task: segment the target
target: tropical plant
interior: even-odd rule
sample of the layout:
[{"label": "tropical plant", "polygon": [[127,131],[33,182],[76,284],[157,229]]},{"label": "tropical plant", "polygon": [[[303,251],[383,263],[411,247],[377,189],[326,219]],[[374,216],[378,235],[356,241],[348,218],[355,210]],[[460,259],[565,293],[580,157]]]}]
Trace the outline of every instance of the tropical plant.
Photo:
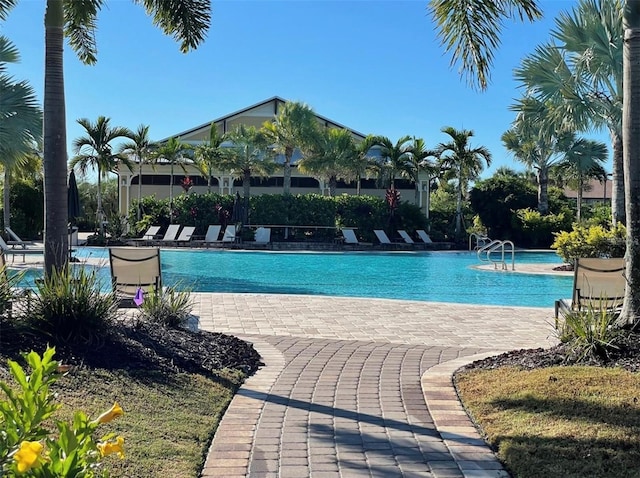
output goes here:
[{"label": "tropical plant", "polygon": [[412,138],[407,135],[398,139],[395,144],[388,138],[384,136],[376,136],[374,143],[378,150],[379,156],[375,164],[381,183],[385,186],[395,190],[395,180],[398,175],[409,175],[410,163],[412,155]]},{"label": "tropical plant", "polygon": [[607,308],[606,304],[607,300],[603,298],[600,305],[590,305],[586,309],[569,311],[564,316],[557,334],[560,340],[568,345],[570,352],[566,360],[581,361],[587,358],[606,358],[612,350],[617,349],[616,340],[623,332],[620,328],[613,327],[618,317],[618,313]]},{"label": "tropical plant", "polygon": [[626,227],[619,223],[615,226],[610,228],[599,225],[591,226],[586,226],[578,224],[574,224],[571,231],[563,231],[556,234],[555,239],[550,248],[557,249],[557,254],[562,258],[565,263],[573,264],[577,258],[586,257],[623,257],[625,253],[625,243]]},{"label": "tropical plant", "polygon": [[607,175],[602,165],[606,161],[608,154],[607,148],[605,144],[600,142],[579,138],[571,146],[563,158],[557,165],[560,172],[564,174],[564,178],[570,186],[573,186],[577,192],[577,211],[576,218],[579,223],[582,217],[582,201],[583,193],[588,185],[588,180],[593,179],[597,179],[603,181],[607,181]]},{"label": "tropical plant", "polygon": [[[104,2],[92,1],[75,1],[47,0],[44,19],[45,33],[44,138],[44,163],[46,216],[45,221],[45,273],[50,274],[53,269],[61,267],[68,262],[67,208],[65,199],[67,186],[67,160],[63,54],[65,36],[82,63],[93,64],[97,61],[96,35],[97,17]],[[180,42],[181,52],[186,52],[197,47],[204,40],[210,21],[210,0],[203,0],[184,2],[168,2],[160,0],[147,0],[143,3],[147,13],[153,17],[153,22],[167,34],[172,36]],[[11,9],[16,6],[19,0],[0,1],[0,20],[5,20]]]},{"label": "tropical plant", "polygon": [[214,168],[219,165],[224,150],[221,145],[227,140],[226,135],[219,133],[216,125],[213,122],[210,127],[209,138],[207,142],[204,142],[196,146],[194,156],[195,164],[201,174],[207,181],[207,192],[211,193],[211,181]]},{"label": "tropical plant", "polygon": [[138,166],[138,196],[137,220],[141,220],[142,212],[140,206],[142,195],[142,168],[144,164],[152,163],[152,154],[156,147],[156,144],[150,140],[149,133],[149,126],[141,124],[136,131],[128,131],[126,136],[131,141],[121,144],[118,153],[133,157]]},{"label": "tropical plant", "polygon": [[419,204],[420,182],[419,178],[421,172],[427,173],[427,182],[426,180],[427,189],[426,193],[427,199],[427,218],[428,216],[430,189],[431,181],[441,173],[440,168],[433,162],[427,158],[435,157],[435,151],[427,149],[424,139],[413,137],[413,142],[411,146],[411,156],[404,175],[415,183],[415,203]]},{"label": "tropical plant", "polygon": [[186,174],[187,171],[186,166],[187,162],[191,162],[190,155],[192,148],[189,144],[181,142],[179,138],[171,137],[164,144],[158,145],[153,154],[154,161],[157,163],[170,164],[169,202],[170,224],[173,220],[173,199],[174,177],[174,171],[175,165],[179,165]]},{"label": "tropical plant", "polygon": [[193,307],[193,303],[191,299],[190,292],[182,287],[173,287],[169,286],[155,294],[146,294],[139,310],[139,317],[150,322],[170,327],[185,327],[190,317]]},{"label": "tropical plant", "polygon": [[[72,423],[53,418],[54,412],[62,406],[54,402],[57,394],[50,390],[68,368],[52,359],[56,349],[49,347],[41,356],[33,351],[23,356],[30,369],[30,374],[16,362],[9,359],[8,368],[16,386],[0,381],[0,387],[7,399],[0,400],[0,424],[4,424],[0,438],[0,475],[10,477],[32,477],[36,478],[108,476],[108,472],[100,464],[102,457],[115,453],[124,458],[124,438],[113,433],[107,434],[97,443],[93,436],[100,426],[124,414],[117,402],[106,412],[92,420],[82,411],[75,412]],[[45,425],[46,420],[57,429],[57,437]]]},{"label": "tropical plant", "polygon": [[232,142],[232,146],[224,149],[219,158],[217,164],[219,169],[242,179],[244,200],[244,211],[245,217],[243,222],[246,222],[249,206],[250,189],[252,176],[266,177],[273,173],[278,166],[268,148],[269,144],[264,132],[253,127],[240,124],[227,135],[227,139]]},{"label": "tropical plant", "polygon": [[36,145],[40,143],[42,132],[42,112],[38,104],[34,90],[27,81],[17,82],[6,73],[7,63],[14,63],[19,61],[19,54],[14,45],[5,36],[0,36],[0,91],[2,91],[2,101],[0,105],[0,151],[0,161],[4,169],[4,194],[3,198],[4,212],[4,227],[10,227],[10,179],[12,170],[23,169],[32,164],[29,158],[34,156]]},{"label": "tropical plant", "polygon": [[296,149],[300,150],[306,147],[310,140],[314,138],[317,126],[317,120],[314,111],[308,106],[303,103],[297,102],[286,102],[273,121],[268,121],[263,124],[262,128],[277,154],[283,155],[284,160],[283,189],[284,194],[290,194],[291,176],[291,170],[293,155]]},{"label": "tropical plant", "polygon": [[354,160],[356,156],[356,150],[352,135],[347,129],[323,128],[318,130],[317,135],[303,153],[303,157],[298,164],[301,171],[318,179],[329,181],[329,196],[335,196],[337,187],[337,180],[346,177],[349,173],[349,166]]},{"label": "tropical plant", "polygon": [[368,173],[372,168],[375,163],[375,159],[371,152],[372,147],[375,146],[376,136],[372,135],[367,135],[364,140],[356,143],[355,148],[355,154],[351,162],[347,166],[346,172],[348,177],[356,181],[356,195],[361,195],[361,182],[362,178],[367,176]]},{"label": "tropical plant", "polygon": [[440,168],[448,170],[445,177],[453,177],[456,181],[456,208],[454,233],[456,240],[460,240],[463,232],[462,225],[462,202],[470,181],[477,179],[484,168],[484,163],[490,166],[492,158],[491,154],[485,146],[471,147],[469,140],[475,133],[470,130],[457,130],[452,127],[444,127],[441,131],[450,137],[450,141],[438,145],[435,151],[435,155],[438,159]]},{"label": "tropical plant", "polygon": [[70,168],[78,167],[82,174],[86,174],[89,168],[95,168],[97,172],[98,187],[97,192],[97,206],[96,217],[98,222],[100,235],[104,236],[104,223],[105,217],[102,205],[102,179],[107,177],[109,173],[116,172],[121,163],[131,169],[132,164],[127,155],[119,153],[114,153],[111,142],[118,138],[131,136],[131,132],[125,127],[110,127],[110,119],[100,115],[95,123],[83,117],[76,121],[86,130],[86,135],[76,138],[73,143],[73,149],[75,156],[71,159]]},{"label": "tropical plant", "polygon": [[612,206],[613,222],[624,221],[624,191],[622,137],[623,19],[623,2],[619,0],[581,0],[571,12],[562,12],[556,21],[556,27],[551,31],[552,40],[536,48],[535,52],[524,59],[520,67],[515,70],[515,78],[527,88],[528,93],[543,102],[550,100],[559,105],[556,112],[563,123],[571,123],[576,130],[586,130],[592,127],[604,127],[608,129],[612,140],[613,158],[613,176]]}]

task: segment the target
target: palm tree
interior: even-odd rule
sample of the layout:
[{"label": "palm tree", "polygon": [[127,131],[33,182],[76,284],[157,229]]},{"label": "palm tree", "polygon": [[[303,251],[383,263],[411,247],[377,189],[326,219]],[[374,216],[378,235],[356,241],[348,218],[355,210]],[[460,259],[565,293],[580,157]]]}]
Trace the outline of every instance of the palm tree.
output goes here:
[{"label": "palm tree", "polygon": [[356,147],[351,133],[347,129],[323,128],[318,131],[317,137],[307,151],[303,152],[303,157],[299,164],[300,170],[319,179],[328,180],[329,184],[329,195],[333,197],[336,193],[338,178],[346,178],[349,174],[349,166],[356,157]]},{"label": "palm tree", "polygon": [[208,142],[204,142],[195,147],[195,164],[203,177],[207,179],[207,191],[211,193],[211,180],[214,167],[219,163],[222,157],[223,151],[222,145],[227,139],[226,135],[219,134],[217,127],[213,122],[210,127],[210,130]]},{"label": "palm tree", "polygon": [[395,180],[397,176],[407,174],[410,167],[410,163],[412,155],[412,138],[408,135],[400,138],[394,145],[389,138],[382,136],[377,136],[374,142],[378,149],[380,155],[378,165],[378,170],[381,177],[385,183],[389,184],[391,189],[395,189]]},{"label": "palm tree", "polygon": [[365,177],[375,163],[375,159],[371,154],[371,149],[375,144],[376,136],[372,135],[367,135],[364,140],[363,140],[355,144],[355,154],[351,162],[347,166],[347,176],[356,182],[356,195],[361,195],[361,181],[363,177]]},{"label": "palm tree", "polygon": [[263,129],[267,137],[272,144],[274,151],[284,156],[284,166],[283,189],[284,194],[290,194],[291,176],[291,165],[293,154],[296,149],[303,149],[314,136],[317,123],[316,115],[311,108],[304,104],[299,102],[287,102],[282,108],[275,118],[273,122],[264,122]]},{"label": "palm tree", "polygon": [[469,143],[469,139],[475,134],[470,130],[457,130],[452,127],[443,127],[442,132],[448,135],[452,139],[448,142],[439,144],[435,151],[437,157],[442,168],[448,168],[450,173],[454,176],[457,182],[456,203],[455,236],[457,240],[461,239],[462,231],[462,207],[463,191],[467,190],[469,181],[473,180],[478,178],[480,173],[484,168],[483,161],[488,167],[491,163],[492,157],[488,149],[483,146],[472,148]]},{"label": "palm tree", "polygon": [[226,136],[234,144],[230,147],[225,148],[220,157],[214,165],[220,170],[231,172],[234,176],[242,178],[243,184],[245,223],[246,223],[249,206],[251,176],[259,176],[266,177],[270,175],[277,169],[278,165],[274,160],[268,148],[269,144],[264,132],[253,127],[240,124]]},{"label": "palm tree", "polygon": [[186,174],[187,171],[186,166],[187,162],[192,162],[189,156],[192,149],[191,145],[181,142],[179,138],[171,137],[167,142],[156,147],[153,157],[156,163],[170,164],[169,205],[170,224],[173,220],[173,198],[174,176],[174,169],[175,165],[179,165]]},{"label": "palm tree", "polygon": [[606,160],[608,155],[607,146],[603,143],[582,138],[578,138],[571,146],[557,166],[560,172],[564,174],[564,178],[570,185],[574,186],[577,192],[577,221],[580,222],[581,218],[582,194],[586,186],[586,182],[590,179],[606,179],[606,173],[602,166]]},{"label": "palm tree", "polygon": [[104,212],[102,206],[102,196],[101,179],[107,177],[109,173],[116,172],[120,163],[124,164],[131,169],[131,163],[126,155],[113,152],[113,148],[110,143],[116,139],[130,136],[131,131],[123,127],[110,127],[110,119],[100,115],[95,123],[83,117],[76,121],[86,130],[86,136],[77,137],[73,143],[73,151],[76,156],[71,159],[70,168],[78,167],[84,175],[90,167],[97,169],[98,188],[97,193],[97,209],[96,213],[99,226],[100,235],[104,235]]},{"label": "palm tree", "polygon": [[3,94],[0,106],[0,161],[4,169],[4,188],[3,193],[4,215],[4,227],[10,227],[10,178],[12,170],[25,167],[37,144],[41,142],[42,126],[42,112],[38,104],[34,90],[27,81],[17,82],[6,73],[6,63],[14,63],[19,61],[19,54],[14,45],[5,36],[0,36],[0,90]]},{"label": "palm tree", "polygon": [[[95,35],[98,13],[105,2],[86,0],[79,1],[47,0],[44,19],[45,31],[44,140],[45,216],[45,274],[49,276],[53,269],[61,269],[68,262],[67,209],[67,162],[63,54],[65,38],[84,64],[93,64],[97,61]],[[144,0],[143,4],[147,12],[163,32],[176,38],[180,43],[181,52],[186,52],[197,47],[204,39],[210,23],[210,0],[203,0],[184,2],[169,2],[162,0]],[[0,21],[5,19],[18,0],[0,1]]]},{"label": "palm tree", "polygon": [[142,208],[141,204],[142,196],[142,169],[143,165],[152,162],[152,154],[157,145],[150,140],[149,135],[149,126],[140,124],[135,132],[129,130],[127,136],[131,141],[123,143],[119,149],[119,153],[129,156],[133,156],[138,164],[138,190],[137,213],[137,220],[140,221],[142,216]]},{"label": "palm tree", "polygon": [[436,152],[432,150],[427,149],[424,139],[414,137],[411,147],[411,156],[408,163],[408,168],[406,172],[407,177],[415,182],[415,204],[419,203],[420,184],[419,177],[421,172],[426,172],[428,177],[427,180],[427,218],[429,215],[429,203],[430,185],[432,178],[437,177],[440,171],[439,167],[427,158],[435,157]]},{"label": "palm tree", "polygon": [[557,104],[556,113],[564,123],[570,122],[572,129],[584,131],[593,127],[604,127],[608,129],[612,141],[613,163],[612,219],[614,223],[624,220],[624,189],[622,141],[623,13],[621,0],[581,0],[572,13],[562,13],[556,22],[556,27],[551,33],[554,41],[537,47],[533,54],[524,59],[520,67],[515,70],[515,76],[527,89],[528,93],[542,102],[551,101]]}]

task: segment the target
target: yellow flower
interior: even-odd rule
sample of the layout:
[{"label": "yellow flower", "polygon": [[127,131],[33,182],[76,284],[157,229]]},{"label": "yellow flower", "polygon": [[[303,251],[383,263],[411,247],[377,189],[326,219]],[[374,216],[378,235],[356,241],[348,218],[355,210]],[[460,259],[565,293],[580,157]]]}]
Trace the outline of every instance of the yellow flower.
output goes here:
[{"label": "yellow flower", "polygon": [[102,457],[105,457],[111,454],[116,453],[118,454],[119,458],[124,459],[124,449],[123,451],[124,438],[121,436],[117,436],[115,442],[111,441],[103,442],[97,444],[97,447]]},{"label": "yellow flower", "polygon": [[20,473],[23,473],[29,470],[35,466],[39,466],[42,462],[42,458],[41,454],[43,449],[43,445],[35,440],[35,442],[23,441],[20,445],[19,450],[15,453],[13,458],[17,463],[17,468]]},{"label": "yellow flower", "polygon": [[100,415],[94,422],[101,423],[107,423],[120,416],[124,414],[123,410],[116,401],[110,410]]}]

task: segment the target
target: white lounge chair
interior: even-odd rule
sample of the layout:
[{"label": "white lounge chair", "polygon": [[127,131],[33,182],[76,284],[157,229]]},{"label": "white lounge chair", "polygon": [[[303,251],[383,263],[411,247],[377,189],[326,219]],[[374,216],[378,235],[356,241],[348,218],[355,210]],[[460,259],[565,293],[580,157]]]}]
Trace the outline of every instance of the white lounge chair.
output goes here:
[{"label": "white lounge chair", "polygon": [[167,229],[162,239],[159,240],[162,242],[174,242],[176,241],[176,237],[181,226],[182,225],[176,224],[170,224]]},{"label": "white lounge chair", "polygon": [[18,247],[20,248],[11,247],[6,243],[4,239],[0,236],[0,248],[3,253],[6,254],[12,255],[12,263],[16,255],[22,255],[24,263],[26,254],[44,254],[44,248],[40,248]]},{"label": "white lounge chair", "polygon": [[416,232],[421,240],[426,244],[432,244],[433,242],[427,233],[423,230],[417,230]]},{"label": "white lounge chair", "polygon": [[10,227],[5,228],[10,240],[6,241],[9,246],[14,247],[20,247],[25,248],[29,245],[34,243],[31,241],[23,241]]},{"label": "white lounge chair", "polygon": [[111,247],[109,251],[109,257],[113,290],[119,300],[129,302],[133,300],[141,289],[144,293],[155,293],[161,289],[162,285],[160,251],[158,247],[148,248]]},{"label": "white lounge chair", "polygon": [[186,243],[190,241],[194,231],[195,231],[195,227],[193,226],[185,226],[180,233],[176,240],[177,243]]},{"label": "white lounge chair", "polygon": [[231,243],[235,242],[236,238],[236,226],[234,225],[228,225],[225,229],[222,240],[223,243]]},{"label": "white lounge chair", "polygon": [[254,239],[257,244],[267,244],[270,242],[271,228],[260,227],[256,229]]},{"label": "white lounge chair", "polygon": [[140,238],[136,238],[132,239],[132,241],[137,242],[149,243],[151,241],[155,239],[159,232],[160,228],[160,226],[154,225],[152,225],[144,232]]},{"label": "white lounge chair", "polygon": [[374,232],[377,238],[381,245],[391,245],[392,243],[388,237],[384,230],[374,230]]},{"label": "white lounge chair", "polygon": [[353,229],[342,229],[341,232],[343,236],[345,245],[346,244],[359,244],[359,242],[357,238]]},{"label": "white lounge chair", "polygon": [[408,244],[414,244],[414,242],[413,240],[408,234],[405,230],[398,230],[398,232],[402,239]]},{"label": "white lounge chair", "polygon": [[578,311],[592,308],[599,309],[616,310],[622,306],[625,293],[626,281],[624,276],[625,268],[624,258],[580,258],[575,261],[574,270],[573,292],[571,299],[560,299],[555,302],[556,329],[560,312],[567,313],[571,311]]},{"label": "white lounge chair", "polygon": [[205,236],[204,243],[207,246],[213,243],[220,243],[219,237],[221,228],[221,225],[209,225]]}]

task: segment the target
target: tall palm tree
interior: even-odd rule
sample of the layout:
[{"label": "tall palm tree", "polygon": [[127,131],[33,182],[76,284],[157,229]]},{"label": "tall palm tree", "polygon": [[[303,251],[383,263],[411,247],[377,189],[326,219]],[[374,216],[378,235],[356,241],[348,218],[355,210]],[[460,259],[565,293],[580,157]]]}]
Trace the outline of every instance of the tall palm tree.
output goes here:
[{"label": "tall palm tree", "polygon": [[577,192],[577,221],[580,222],[581,218],[581,211],[583,192],[589,179],[606,179],[606,173],[602,167],[608,156],[607,146],[603,143],[578,137],[565,154],[563,158],[557,165],[558,168],[570,185],[574,186]]},{"label": "tall palm tree", "polygon": [[281,109],[273,121],[268,121],[263,124],[263,129],[276,153],[283,155],[284,159],[284,166],[283,189],[284,194],[290,194],[292,157],[296,149],[303,149],[315,135],[315,129],[317,125],[316,115],[311,108],[303,103],[297,102],[287,102]]},{"label": "tall palm tree", "polygon": [[73,151],[75,155],[71,160],[70,164],[71,168],[79,167],[80,171],[84,174],[91,168],[95,168],[97,172],[98,185],[97,194],[97,209],[96,213],[99,226],[100,235],[104,235],[104,212],[102,206],[102,190],[101,183],[102,179],[107,177],[109,173],[116,172],[120,163],[131,169],[133,165],[126,155],[114,152],[112,142],[116,139],[130,136],[131,131],[124,127],[111,127],[109,118],[100,115],[95,123],[84,117],[76,121],[85,129],[86,135],[76,138],[73,142]]},{"label": "tall palm tree", "polygon": [[430,186],[431,180],[440,173],[440,169],[433,161],[429,161],[430,156],[435,158],[436,152],[427,148],[424,139],[414,137],[411,147],[411,156],[407,165],[406,176],[415,183],[415,202],[417,205],[419,201],[420,183],[419,177],[421,172],[427,173],[427,216],[428,218]]},{"label": "tall palm tree", "polygon": [[395,144],[387,137],[383,136],[377,136],[375,140],[375,145],[378,149],[380,155],[378,165],[378,170],[382,179],[389,185],[391,189],[395,189],[395,181],[397,176],[407,174],[410,167],[410,163],[412,155],[412,138],[407,135],[398,139]]},{"label": "tall palm tree", "polygon": [[5,36],[0,36],[0,89],[2,96],[0,107],[0,162],[4,168],[4,184],[3,193],[4,215],[4,227],[10,227],[10,178],[12,170],[19,168],[24,168],[30,155],[41,140],[42,130],[42,112],[38,104],[34,90],[27,81],[17,82],[7,74],[7,63],[14,63],[19,61],[19,54],[14,45]]},{"label": "tall palm tree", "polygon": [[[234,144],[225,149],[214,166],[223,171],[231,172],[234,176],[242,178],[243,184],[244,206],[244,214],[248,214],[251,182],[251,176],[267,177],[272,174],[278,166],[268,149],[269,143],[263,131],[251,126],[240,124],[226,136]],[[245,215],[245,224],[247,219]]]},{"label": "tall palm tree", "polygon": [[171,137],[167,142],[158,146],[153,154],[153,157],[156,163],[169,164],[170,168],[169,201],[169,206],[170,224],[173,220],[173,199],[174,177],[174,171],[175,165],[179,165],[184,172],[187,173],[186,164],[191,162],[190,156],[193,148],[188,144],[181,141],[179,138]]},{"label": "tall palm tree", "polygon": [[480,173],[484,168],[484,162],[488,167],[491,163],[492,157],[488,149],[483,146],[472,148],[468,141],[475,133],[470,130],[457,130],[452,127],[444,127],[441,131],[450,137],[450,141],[441,143],[437,147],[435,151],[442,168],[448,168],[450,173],[457,180],[456,191],[456,205],[455,236],[457,241],[462,237],[462,205],[463,193],[468,187],[470,181],[478,178]]},{"label": "tall palm tree", "polygon": [[556,110],[557,104],[549,100],[543,102],[531,97],[525,97],[518,100],[510,109],[519,112],[510,130],[504,133],[501,138],[504,145],[514,156],[519,161],[536,172],[538,187],[538,211],[544,215],[549,213],[548,193],[549,175],[549,168],[559,162],[575,141],[575,134],[566,129],[557,115]]},{"label": "tall palm tree", "polygon": [[[47,0],[44,19],[45,33],[44,140],[45,216],[45,272],[48,276],[53,270],[63,267],[68,260],[67,213],[67,175],[66,124],[63,65],[64,37],[84,64],[94,64],[97,60],[95,37],[98,13],[105,2],[93,0]],[[145,0],[142,4],[157,26],[180,42],[180,50],[185,53],[197,47],[204,39],[210,23],[210,0],[194,0],[178,2],[171,2],[164,0]],[[0,21],[5,19],[18,0],[0,1]]]},{"label": "tall palm tree", "polygon": [[152,162],[152,155],[157,146],[149,137],[149,126],[141,124],[136,131],[128,131],[127,136],[130,141],[123,143],[118,150],[121,154],[134,157],[138,165],[138,183],[137,220],[140,221],[142,216],[142,208],[141,204],[142,196],[142,168],[144,164],[148,164]]},{"label": "tall palm tree", "polygon": [[338,179],[346,178],[349,174],[349,167],[356,157],[356,147],[351,133],[347,129],[325,128],[320,128],[316,139],[303,155],[299,164],[300,170],[319,179],[328,180],[329,184],[329,195],[333,197],[336,193]]},{"label": "tall palm tree", "polygon": [[213,171],[216,166],[220,162],[224,150],[221,145],[227,140],[226,135],[219,133],[216,124],[211,123],[208,142],[204,142],[196,146],[194,156],[196,166],[204,178],[207,178],[207,191],[211,193],[211,182]]},{"label": "tall palm tree", "polygon": [[360,196],[362,178],[365,177],[375,163],[375,159],[371,152],[372,148],[375,144],[376,136],[372,135],[367,135],[364,140],[363,140],[355,144],[355,154],[351,162],[347,166],[347,176],[356,182],[356,195]]},{"label": "tall palm tree", "polygon": [[535,52],[524,59],[520,67],[515,70],[515,76],[527,89],[528,93],[543,102],[552,101],[557,104],[556,113],[565,123],[570,122],[573,129],[584,131],[593,127],[608,129],[612,141],[613,163],[612,219],[614,223],[624,220],[624,187],[622,142],[623,12],[621,0],[581,0],[571,13],[561,13],[551,34],[553,40],[536,48]]}]

